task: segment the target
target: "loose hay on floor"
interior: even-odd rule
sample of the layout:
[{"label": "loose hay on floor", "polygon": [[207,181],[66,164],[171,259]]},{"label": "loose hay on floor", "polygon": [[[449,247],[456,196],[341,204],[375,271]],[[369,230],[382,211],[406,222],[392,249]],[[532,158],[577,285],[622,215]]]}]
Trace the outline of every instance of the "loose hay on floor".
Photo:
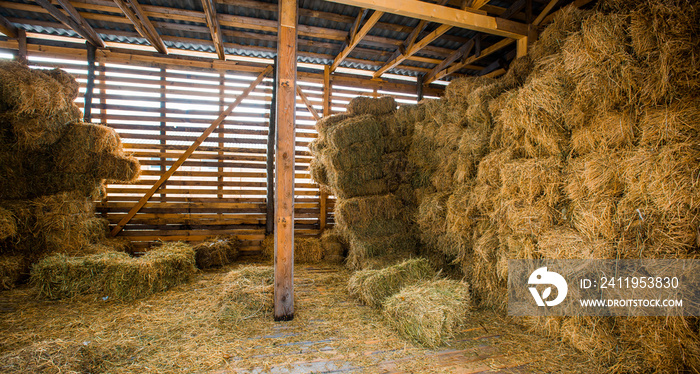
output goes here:
[{"label": "loose hay on floor", "polygon": [[152,250],[142,257],[134,258],[123,252],[108,252],[85,256],[71,257],[63,255],[55,255],[45,258],[33,266],[31,274],[31,283],[36,287],[40,297],[51,299],[67,298],[83,294],[93,294],[99,296],[127,300],[144,297],[167,289],[187,281],[196,272],[195,263],[195,255],[192,247],[184,243],[163,243],[163,245]]},{"label": "loose hay on floor", "polygon": [[459,327],[465,322],[468,312],[471,307],[469,289],[467,283],[445,279],[441,279],[407,286],[399,292],[385,300],[383,304],[384,314],[391,325],[405,337],[425,346],[433,348],[446,344],[452,338]]},{"label": "loose hay on floor", "polygon": [[251,323],[243,321],[257,317],[271,317],[273,305],[273,292],[274,270],[271,266],[257,266],[252,265],[239,268],[228,273],[222,281],[223,289],[219,297],[218,308],[218,318],[220,323],[227,325],[231,328],[235,328],[238,323]]}]

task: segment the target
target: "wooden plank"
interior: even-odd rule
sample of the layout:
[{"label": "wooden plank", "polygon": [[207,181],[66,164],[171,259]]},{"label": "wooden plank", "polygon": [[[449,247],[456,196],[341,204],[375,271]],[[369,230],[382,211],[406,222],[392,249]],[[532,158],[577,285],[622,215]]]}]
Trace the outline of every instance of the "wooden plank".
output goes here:
[{"label": "wooden plank", "polygon": [[383,66],[376,72],[373,74],[374,78],[378,78],[385,72],[394,67],[405,60],[409,56],[413,55],[426,46],[441,36],[450,29],[453,27],[449,25],[441,25],[435,30],[426,36],[418,42],[413,44],[412,46],[399,56],[388,62]]},{"label": "wooden plank", "polygon": [[362,27],[353,37],[349,42],[347,46],[342,50],[334,60],[331,66],[331,72],[335,71],[340,64],[352,51],[367,34],[371,29],[378,21],[380,19],[384,12],[380,11],[375,11],[366,22]]},{"label": "wooden plank", "polygon": [[322,101],[323,105],[323,113],[322,111],[324,117],[330,115],[331,109],[331,99],[332,91],[330,75],[330,66],[324,66],[323,87],[323,97]]},{"label": "wooden plank", "polygon": [[542,22],[552,9],[559,1],[557,0],[550,0],[545,7],[535,19],[532,23],[532,25],[536,27],[537,26]]},{"label": "wooden plank", "polygon": [[131,22],[137,31],[142,37],[146,38],[149,42],[159,53],[168,54],[168,50],[160,36],[140,5],[137,0],[114,0],[114,1],[124,14]]},{"label": "wooden plank", "polygon": [[266,227],[266,234],[273,234],[275,226],[274,222],[275,202],[274,185],[275,181],[274,174],[275,145],[276,133],[276,122],[277,118],[276,114],[277,100],[277,73],[278,57],[275,55],[274,62],[273,82],[272,103],[270,110],[270,116],[266,152],[267,150],[266,159],[267,194],[266,197],[267,206]]},{"label": "wooden plank", "polygon": [[425,20],[505,37],[518,39],[527,35],[527,25],[514,21],[493,17],[468,10],[461,10],[416,0],[328,0],[333,2],[381,11],[408,17]]},{"label": "wooden plank", "polygon": [[[294,260],[294,179],[295,159],[294,155],[295,133],[295,100],[296,96],[297,24],[297,12],[298,6],[296,0],[279,0],[279,9],[277,79],[275,85],[277,90],[276,111],[276,179],[275,188],[274,269],[274,320],[292,320],[294,316],[293,264]],[[358,33],[363,33],[364,27]]]},{"label": "wooden plank", "polygon": [[88,40],[95,46],[101,48],[105,48],[104,42],[94,29],[90,25],[87,21],[73,6],[68,0],[56,0],[59,4],[68,14],[90,37]]},{"label": "wooden plank", "polygon": [[[481,51],[478,57],[474,55],[460,62],[454,64],[439,72],[424,84],[428,84],[435,80],[439,79],[447,75],[455,73],[467,65],[472,63],[493,53],[511,44],[517,40],[511,39],[505,39],[492,45]],[[526,39],[525,37],[520,39]]]},{"label": "wooden plank", "polygon": [[220,25],[215,7],[211,0],[201,0],[206,18],[206,22],[209,28],[212,39],[218,56],[220,60],[226,60],[224,46],[224,42]]},{"label": "wooden plank", "polygon": [[18,38],[18,28],[11,22],[6,18],[1,15],[0,16],[0,32],[6,35],[7,37],[12,38]]},{"label": "wooden plank", "polygon": [[88,42],[87,46],[87,70],[88,68],[86,91],[84,95],[84,122],[91,122],[92,112],[92,101],[94,93],[95,69],[95,57],[96,47],[92,44]]},{"label": "wooden plank", "polygon": [[28,65],[28,49],[26,31],[23,29],[17,29],[17,41],[18,45],[17,60],[24,65]]},{"label": "wooden plank", "polygon": [[96,46],[101,48],[105,48],[105,45],[101,38],[96,39],[86,30],[80,25],[72,18],[63,13],[57,8],[53,5],[47,0],[35,0],[37,4],[44,8],[50,14],[56,19],[67,27],[71,29],[77,33],[85,39]]},{"label": "wooden plank", "polygon": [[311,103],[307,97],[303,92],[300,86],[297,85],[297,93],[302,100],[305,105],[307,109],[311,114],[313,118],[317,121],[321,118],[317,111],[314,109]]},{"label": "wooden plank", "polygon": [[457,60],[470,53],[473,48],[475,44],[475,38],[481,38],[478,34],[476,37],[472,39],[467,43],[462,46],[451,55],[436,66],[428,73],[424,76],[423,83],[425,86],[434,81],[437,75],[451,64]]},{"label": "wooden plank", "polygon": [[149,192],[141,199],[137,205],[133,207],[128,216],[126,217],[112,230],[111,235],[116,236],[123,227],[128,223],[129,219],[135,215],[146,202],[162,185],[187,159],[196,149],[233,110],[263,79],[272,69],[268,66],[251,84],[242,94],[238,96],[234,102],[223,112],[183,154],[153,186]]}]

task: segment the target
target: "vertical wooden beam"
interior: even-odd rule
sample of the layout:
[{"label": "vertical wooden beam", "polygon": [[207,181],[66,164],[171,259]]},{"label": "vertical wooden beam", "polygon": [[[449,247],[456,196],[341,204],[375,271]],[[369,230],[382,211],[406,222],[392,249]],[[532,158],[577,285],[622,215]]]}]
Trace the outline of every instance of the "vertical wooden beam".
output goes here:
[{"label": "vertical wooden beam", "polygon": [[87,53],[87,76],[86,91],[84,97],[84,122],[91,122],[92,116],[92,101],[94,93],[95,69],[95,57],[96,47],[90,43],[86,43]]},{"label": "vertical wooden beam", "polygon": [[[223,199],[223,185],[224,179],[223,175],[224,171],[223,166],[224,146],[225,148],[224,129],[225,127],[223,122],[219,125],[218,132],[218,137],[219,141],[218,146],[218,151],[217,153],[219,157],[218,164],[218,174],[217,199]],[[225,72],[220,72],[219,83],[219,110],[222,111],[224,110],[225,100]],[[223,218],[223,216],[220,212],[219,218]]]},{"label": "vertical wooden beam", "polygon": [[116,236],[123,228],[148,201],[155,193],[177,170],[225,119],[242,101],[246,97],[247,97],[271,70],[268,66],[236,99],[225,111],[221,113],[218,117],[188,148],[162,176],[154,184],[149,190],[128,213],[115,227],[111,232],[111,236]]},{"label": "vertical wooden beam", "polygon": [[273,69],[272,98],[270,106],[269,124],[267,144],[266,170],[267,182],[266,217],[266,235],[274,233],[275,211],[275,205],[274,184],[275,182],[274,173],[276,127],[277,87],[277,65],[278,57],[274,57]]},{"label": "vertical wooden beam", "polygon": [[527,55],[528,47],[528,37],[524,37],[516,40],[516,56],[517,58],[526,56]]},{"label": "vertical wooden beam", "polygon": [[[331,89],[332,91],[330,76],[330,67],[325,65],[324,69],[323,114],[324,117],[331,115]],[[328,192],[325,187],[319,186],[319,227],[321,234],[325,230],[327,223],[327,206]]]},{"label": "vertical wooden beam", "polygon": [[100,123],[107,123],[106,114],[106,67],[103,61],[99,63],[100,81],[99,85],[100,89]]},{"label": "vertical wooden beam", "polygon": [[17,58],[18,61],[26,66],[28,63],[28,57],[27,42],[26,31],[23,29],[18,29],[17,32],[18,47]]},{"label": "vertical wooden beam", "polygon": [[417,77],[417,81],[416,86],[417,84],[417,93],[416,91],[417,96],[417,100],[419,103],[422,99],[423,101],[423,89],[424,75],[421,75]]},{"label": "vertical wooden beam", "polygon": [[297,22],[297,0],[279,0],[278,50],[277,81],[277,106],[276,110],[277,122],[276,150],[275,229],[274,319],[278,321],[283,320],[291,320],[294,316],[293,267],[294,257],[294,186],[295,164],[295,118],[296,96]]},{"label": "vertical wooden beam", "polygon": [[[160,135],[161,136],[160,143],[161,146],[160,151],[161,156],[160,159],[160,172],[164,174],[167,170],[166,157],[166,137],[167,133],[166,108],[167,95],[166,94],[166,67],[160,67],[160,85],[159,89],[160,95]],[[161,202],[166,202],[167,198],[165,193],[160,193],[159,195]]]}]

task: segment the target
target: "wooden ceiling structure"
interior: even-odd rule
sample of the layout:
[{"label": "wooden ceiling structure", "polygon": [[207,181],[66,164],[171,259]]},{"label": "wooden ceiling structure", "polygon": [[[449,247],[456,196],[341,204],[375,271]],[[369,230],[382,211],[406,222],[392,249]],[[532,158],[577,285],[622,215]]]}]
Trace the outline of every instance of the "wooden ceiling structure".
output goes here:
[{"label": "wooden ceiling structure", "polygon": [[[354,68],[366,71],[362,75],[373,81],[391,81],[402,75],[414,77],[427,87],[432,83],[464,75],[499,75],[505,72],[510,61],[526,52],[528,43],[536,39],[538,31],[559,8],[573,2],[575,6],[584,6],[592,0],[439,0],[435,2],[414,0],[309,0],[299,2],[297,36],[299,62],[330,66],[331,74],[340,68]],[[131,47],[139,51],[128,52],[150,57],[190,54],[226,61],[245,57],[251,60],[272,58],[277,51],[278,1],[243,0],[0,0],[0,31],[8,38],[22,39],[26,33],[32,43],[61,44],[60,37],[80,37],[97,48],[106,51],[122,51]]]}]

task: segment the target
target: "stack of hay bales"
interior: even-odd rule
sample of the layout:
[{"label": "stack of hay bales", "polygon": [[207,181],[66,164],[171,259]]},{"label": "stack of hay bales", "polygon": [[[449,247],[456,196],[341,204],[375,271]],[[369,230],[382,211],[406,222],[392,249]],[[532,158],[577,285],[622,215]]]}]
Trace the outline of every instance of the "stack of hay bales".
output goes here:
[{"label": "stack of hay bales", "polygon": [[[422,138],[447,139],[430,150],[444,155],[456,150],[460,160],[454,165],[437,162],[445,157],[416,156],[419,179],[430,182],[427,193],[419,197],[418,225],[427,248],[460,261],[479,305],[505,310],[508,259],[537,258],[698,258],[700,215],[698,203],[700,163],[700,108],[698,104],[700,40],[699,7],[688,2],[650,0],[619,8],[615,12],[581,11],[569,7],[562,11],[533,47],[528,61],[520,62],[520,78],[502,77],[501,90],[483,100],[490,117],[472,108],[468,98],[492,85],[493,81],[471,78],[452,82],[433,115],[436,125],[424,136],[417,123],[413,148],[419,151],[427,142]],[[697,318],[681,317],[657,318],[626,318],[574,317],[522,319],[533,329],[564,340],[617,372],[636,372],[654,369],[682,370],[700,367],[700,336]],[[485,145],[479,152],[462,152],[456,140]],[[448,125],[450,117],[461,118],[459,123]],[[463,116],[443,112],[447,110],[462,111]],[[486,136],[489,141],[473,142]]]},{"label": "stack of hay bales", "polygon": [[[533,46],[528,56],[514,61],[508,74],[500,79],[468,78],[454,80],[447,88],[445,98],[397,113],[397,121],[415,122],[406,172],[415,191],[415,223],[425,257],[443,256],[444,263],[459,263],[470,284],[474,303],[506,312],[507,259],[548,258],[614,259],[657,258],[698,258],[700,217],[700,146],[700,6],[685,0],[628,2],[602,1],[597,10],[583,11],[570,7],[562,9]],[[520,319],[534,330],[566,341],[615,372],[680,371],[700,368],[700,325],[697,318],[558,317]],[[364,217],[339,218],[360,230],[373,230],[372,225],[362,225]],[[330,178],[326,182],[343,198],[344,181]],[[375,205],[393,206],[394,200],[374,200]],[[370,215],[380,214],[369,206],[360,212]],[[321,128],[320,145],[331,134]],[[323,152],[314,153],[322,161]]]},{"label": "stack of hay bales", "polygon": [[350,246],[347,264],[353,268],[370,267],[413,254],[416,250],[417,242],[412,226],[412,215],[414,195],[410,185],[410,172],[406,154],[410,145],[414,119],[414,108],[405,109],[395,116],[396,104],[393,98],[385,97],[377,99],[359,97],[350,101],[347,114],[325,117],[316,124],[320,136],[311,144],[310,148],[315,158],[311,165],[311,174],[315,181],[329,188],[338,199],[335,210],[336,224],[342,232],[346,233]]},{"label": "stack of hay bales", "polygon": [[241,245],[241,241],[233,236],[219,236],[200,243],[193,248],[195,255],[196,264],[199,269],[206,269],[228,265],[237,259]]},{"label": "stack of hay bales", "polygon": [[[140,166],[136,159],[125,154],[115,131],[108,127],[81,122],[81,111],[73,102],[78,94],[78,84],[69,74],[57,69],[49,71],[32,70],[16,62],[0,62],[0,254],[3,264],[12,259],[13,279],[18,280],[21,274],[26,274],[30,265],[50,253],[79,254],[98,252],[115,247],[123,247],[124,243],[104,240],[108,225],[106,221],[95,217],[93,201],[103,195],[105,181],[131,182],[138,177]],[[15,282],[2,282],[4,287]]]}]

